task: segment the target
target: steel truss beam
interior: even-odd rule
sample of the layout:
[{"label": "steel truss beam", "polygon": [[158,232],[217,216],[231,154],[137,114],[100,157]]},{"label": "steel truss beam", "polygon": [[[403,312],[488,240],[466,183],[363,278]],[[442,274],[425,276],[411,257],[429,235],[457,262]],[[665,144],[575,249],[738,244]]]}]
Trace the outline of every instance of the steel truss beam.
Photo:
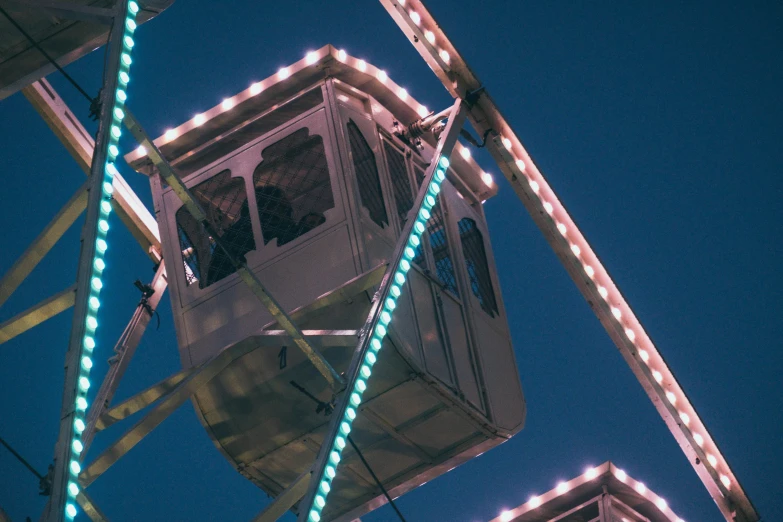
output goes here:
[{"label": "steel truss beam", "polygon": [[83,490],[79,492],[76,498],[77,501],[84,511],[87,516],[94,522],[108,522],[108,518],[103,513],[95,504],[87,493]]},{"label": "steel truss beam", "polygon": [[629,305],[592,249],[484,87],[420,0],[380,0],[380,2],[453,97],[469,103],[468,118],[480,135],[489,130],[492,137],[486,144],[503,173],[615,344],[646,392],[726,520],[740,522],[757,522],[760,517],[679,383]]},{"label": "steel truss beam", "polygon": [[307,470],[296,478],[288,487],[275,498],[273,502],[269,505],[258,515],[253,518],[252,522],[273,522],[285,515],[287,511],[293,507],[305,494],[311,480],[312,470]]},{"label": "steel truss beam", "polygon": [[[89,175],[94,149],[94,141],[47,80],[41,79],[26,87],[21,91],[74,158],[83,171]],[[112,207],[148,256],[157,264],[162,259],[159,232],[156,220],[129,186],[122,176],[118,174],[113,179],[114,192],[112,202]]]},{"label": "steel truss beam", "polygon": [[310,513],[318,488],[324,474],[342,422],[349,404],[349,398],[358,378],[374,331],[379,322],[383,304],[388,297],[391,286],[394,281],[393,277],[399,266],[413,228],[428,192],[438,165],[439,158],[443,156],[448,157],[456,143],[466,115],[467,105],[460,100],[456,100],[453,106],[445,128],[439,140],[430,165],[427,170],[406,224],[400,235],[382,280],[381,286],[374,297],[371,310],[361,330],[361,335],[346,373],[346,392],[340,395],[331,417],[328,430],[320,449],[313,471],[313,478],[310,482],[307,493],[301,502],[298,518],[298,522],[313,522]]},{"label": "steel truss beam", "polygon": [[[72,324],[68,348],[65,359],[65,375],[57,443],[55,447],[54,471],[47,520],[57,522],[64,520],[71,459],[73,452],[71,443],[74,434],[75,404],[84,336],[86,331],[85,319],[87,315],[96,246],[100,213],[99,207],[103,196],[104,170],[107,157],[111,123],[114,116],[112,110],[117,85],[125,22],[125,16],[117,16],[113,18],[111,34],[108,44],[108,60],[102,83],[99,125],[90,171],[86,218],[82,229],[80,254],[76,282],[76,292]],[[124,12],[127,8],[128,0],[118,0],[116,7]]]},{"label": "steel truss beam", "polygon": [[30,273],[83,212],[87,204],[87,182],[74,193],[74,194],[59,211],[52,220],[36,238],[8,271],[0,282],[0,306],[2,306]]},{"label": "steel truss beam", "polygon": [[76,284],[50,297],[8,320],[0,324],[0,345],[49,319],[73,306],[75,300]]},{"label": "steel truss beam", "polygon": [[148,155],[155,165],[159,172],[183,203],[185,207],[198,222],[202,224],[235,267],[239,276],[268,310],[286,332],[292,337],[294,342],[323,376],[334,391],[339,391],[343,386],[343,379],[332,367],[319,351],[311,346],[289,316],[254,273],[248,268],[244,259],[237,258],[226,247],[198,202],[173,169],[130,111],[126,110],[124,123],[140,144],[146,148]]}]

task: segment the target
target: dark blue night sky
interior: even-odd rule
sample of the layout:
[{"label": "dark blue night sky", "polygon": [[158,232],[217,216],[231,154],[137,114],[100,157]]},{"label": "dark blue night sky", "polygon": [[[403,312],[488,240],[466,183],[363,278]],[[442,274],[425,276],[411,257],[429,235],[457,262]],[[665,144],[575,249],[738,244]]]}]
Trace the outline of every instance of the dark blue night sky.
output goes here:
[{"label": "dark blue night sky", "polygon": [[[483,82],[611,273],[674,371],[766,522],[783,521],[783,417],[781,320],[783,232],[783,101],[783,8],[779,2],[546,2],[431,0],[431,11]],[[593,465],[611,460],[668,500],[672,509],[689,522],[722,519],[716,507],[633,375],[507,184],[502,180],[499,195],[485,205],[528,408],[526,429],[507,443],[399,499],[398,505],[409,521],[485,521]],[[452,100],[378,2],[215,2],[178,0],[169,10],[137,31],[129,106],[155,137],[328,42],[380,67],[427,107],[441,109]],[[215,448],[187,403],[89,489],[112,522],[249,520],[269,502],[267,496],[233,470]],[[0,220],[4,242],[0,257],[3,274],[84,180],[82,172],[20,93],[0,102]],[[65,313],[0,347],[0,434],[42,471],[51,460],[58,422],[63,361],[72,314]],[[151,280],[153,267],[115,217],[100,332],[102,346],[112,346],[138,301],[134,279]],[[117,395],[118,401],[180,369],[167,296],[160,308],[162,327],[148,331]],[[0,311],[1,321],[73,283],[80,227],[75,226]],[[37,495],[37,480],[0,447],[0,505],[15,522],[38,517],[45,500]],[[67,68],[93,94],[101,81],[102,51]],[[61,77],[50,79],[84,123],[88,105]],[[121,172],[146,203],[151,201],[146,178],[123,166]],[[90,453],[94,456],[126,428],[122,424],[99,435]],[[393,510],[386,506],[363,518],[366,522],[395,521]],[[502,177],[487,155],[478,155],[479,162],[498,179]],[[109,353],[98,354],[95,375],[103,375]]]}]

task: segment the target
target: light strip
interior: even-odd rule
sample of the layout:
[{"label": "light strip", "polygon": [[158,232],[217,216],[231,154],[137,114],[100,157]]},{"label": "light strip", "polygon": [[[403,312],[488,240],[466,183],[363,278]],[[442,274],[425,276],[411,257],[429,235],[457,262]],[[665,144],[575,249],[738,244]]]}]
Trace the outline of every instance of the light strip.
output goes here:
[{"label": "light strip", "polygon": [[503,510],[492,522],[510,522],[518,517],[542,506],[582,485],[611,473],[616,479],[634,489],[636,493],[642,496],[656,507],[662,515],[672,522],[685,522],[670,507],[664,498],[652,491],[643,483],[631,477],[624,470],[617,468],[611,461],[596,467],[589,467],[580,475],[568,481],[561,481],[551,490],[540,495],[532,495],[527,502],[513,509]]},{"label": "light strip", "polygon": [[421,242],[422,235],[426,230],[426,224],[431,218],[431,210],[436,203],[442,182],[446,179],[446,170],[450,163],[448,157],[443,155],[433,160],[437,162],[437,166],[403,251],[402,259],[393,270],[392,280],[370,339],[369,346],[352,388],[344,392],[348,394],[348,405],[339,426],[339,432],[329,453],[328,462],[322,475],[318,477],[319,483],[308,517],[309,522],[319,522],[335,477],[339,463],[354,421],[358,414],[358,410],[375,362],[382,347],[399,298],[402,294],[409,270],[417,249]]},{"label": "light strip", "polygon": [[136,28],[136,16],[140,6],[134,1],[129,1],[123,25],[124,29],[116,92],[112,98],[111,121],[106,154],[107,161],[103,169],[102,188],[97,225],[95,254],[91,262],[90,291],[85,322],[86,327],[79,358],[79,374],[74,409],[73,437],[70,443],[72,457],[68,466],[67,500],[65,507],[65,518],[71,520],[77,515],[76,498],[80,491],[78,476],[81,470],[80,457],[83,450],[82,434],[86,428],[87,394],[90,387],[90,371],[93,365],[92,353],[96,345],[95,336],[98,326],[97,316],[101,305],[100,296],[103,285],[103,273],[106,267],[105,257],[108,246],[109,216],[112,209],[113,179],[118,172],[114,162],[119,155],[119,139],[121,135],[122,121],[125,116],[124,108],[127,97],[127,87],[130,80],[129,72],[132,61],[131,55],[134,44],[133,35]]},{"label": "light strip", "polygon": [[[580,290],[593,305],[594,310],[638,378],[725,517],[730,520],[733,511],[740,507],[748,520],[758,520],[759,517],[720,451],[668,366],[604,267],[532,160],[519,139],[488,97],[480,96],[469,114],[474,123],[480,118],[472,117],[479,113],[484,126],[497,132],[490,148],[509,181],[564,264]],[[404,8],[394,0],[379,0],[453,96],[464,99],[468,92],[480,88],[481,84],[435,22],[420,0],[409,0]],[[426,45],[416,45],[423,40],[427,42],[431,38],[450,52],[450,67],[440,67],[439,56]]]}]

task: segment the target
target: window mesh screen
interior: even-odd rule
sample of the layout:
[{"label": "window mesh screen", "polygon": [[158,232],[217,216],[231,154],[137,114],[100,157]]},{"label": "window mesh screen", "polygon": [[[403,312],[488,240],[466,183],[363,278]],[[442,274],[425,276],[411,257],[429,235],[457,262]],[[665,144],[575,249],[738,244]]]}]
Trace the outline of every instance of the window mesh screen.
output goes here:
[{"label": "window mesh screen", "polygon": [[444,217],[439,199],[431,211],[432,216],[427,226],[430,247],[433,255],[437,276],[446,289],[459,296],[454,267],[450,253]]},{"label": "window mesh screen", "polygon": [[458,225],[462,247],[465,258],[466,268],[470,283],[471,290],[478,300],[482,309],[491,316],[495,316],[498,311],[487,260],[482,234],[478,229],[474,220],[468,218],[464,218],[459,221]]},{"label": "window mesh screen", "polygon": [[[241,257],[255,248],[244,180],[240,178],[232,178],[230,170],[225,170],[190,189],[194,196],[201,205],[229,252],[236,257]],[[186,280],[188,285],[198,282],[200,288],[205,288],[234,272],[235,268],[225,253],[207,233],[203,226],[183,206],[175,214],[180,245],[183,255]]]},{"label": "window mesh screen", "polygon": [[253,180],[260,224],[265,246],[276,238],[278,247],[288,243],[326,222],[325,212],[335,206],[323,140],[319,135],[309,135],[308,128],[302,128],[262,150],[262,162],[257,165],[253,174]]},{"label": "window mesh screen", "polygon": [[388,225],[388,218],[383,199],[381,184],[374,153],[356,124],[350,119],[347,125],[354,168],[356,173],[360,196],[363,206],[367,209],[373,222],[382,228]]},{"label": "window mesh screen", "polygon": [[414,203],[413,196],[403,154],[387,141],[383,140],[384,149],[387,161],[387,165],[392,183],[393,190],[397,213],[400,219],[401,227],[405,224],[407,215]]}]

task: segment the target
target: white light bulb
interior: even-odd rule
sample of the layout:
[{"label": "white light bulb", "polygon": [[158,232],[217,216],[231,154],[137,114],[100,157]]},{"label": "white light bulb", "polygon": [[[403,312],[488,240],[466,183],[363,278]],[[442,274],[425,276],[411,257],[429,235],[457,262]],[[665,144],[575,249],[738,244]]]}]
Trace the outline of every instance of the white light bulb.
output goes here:
[{"label": "white light bulb", "polygon": [[279,69],[277,75],[279,80],[283,80],[287,79],[290,75],[290,72],[288,68],[284,67],[284,68]]},{"label": "white light bulb", "polygon": [[653,376],[657,383],[658,381],[659,385],[661,383],[663,378],[662,375],[659,371],[655,370],[652,373]]},{"label": "white light bulb", "polygon": [[551,215],[554,209],[553,208],[552,204],[548,202],[544,202],[543,205],[544,208],[547,213]]},{"label": "white light bulb", "polygon": [[512,511],[508,510],[504,510],[500,515],[500,518],[501,522],[508,522],[512,520],[513,515]]},{"label": "white light bulb", "polygon": [[662,511],[666,510],[668,506],[666,502],[663,498],[658,498],[656,502],[657,507]]},{"label": "white light bulb", "polygon": [[221,106],[223,110],[228,110],[234,107],[235,104],[233,99],[231,98],[227,98],[222,101]]},{"label": "white light bulb", "polygon": [[594,479],[597,475],[597,469],[593,467],[589,467],[585,472],[585,477],[589,480],[590,480]]},{"label": "white light bulb", "polygon": [[261,92],[263,88],[261,82],[255,82],[257,83],[253,83],[250,87],[250,94],[253,96],[257,95]]},{"label": "white light bulb", "polygon": [[398,97],[402,100],[406,100],[408,97],[408,93],[406,89],[402,88],[401,87],[398,91]]},{"label": "white light bulb", "polygon": [[617,308],[615,307],[611,307],[611,311],[614,317],[618,320],[620,320],[622,316],[622,315],[621,311]]},{"label": "white light bulb", "polygon": [[512,146],[512,143],[510,139],[506,138],[502,138],[502,142],[504,146],[507,150],[511,150]]},{"label": "white light bulb", "polygon": [[598,286],[597,288],[599,293],[603,299],[606,299],[608,296],[608,292],[606,288],[602,286]]},{"label": "white light bulb", "polygon": [[468,148],[463,146],[460,150],[460,154],[463,158],[463,159],[467,160],[471,157],[471,153],[469,149]]},{"label": "white light bulb", "polygon": [[136,153],[140,155],[145,155],[147,151],[146,152],[146,148],[142,145],[141,145],[136,149]]},{"label": "white light bulb", "polygon": [[445,50],[440,50],[439,55],[441,59],[444,63],[449,64],[450,62],[450,57],[449,53]]},{"label": "white light bulb", "polygon": [[193,119],[194,123],[196,126],[200,126],[204,123],[205,123],[207,118],[204,114],[197,114]]},{"label": "white light bulb", "polygon": [[430,44],[434,44],[435,42],[435,36],[433,32],[428,30],[424,32],[425,36],[425,37]]},{"label": "white light bulb", "polygon": [[568,484],[565,482],[559,482],[556,488],[556,492],[559,494],[562,494],[568,491]]},{"label": "white light bulb", "polygon": [[[675,405],[677,400],[675,394],[669,391],[667,391],[666,394],[667,400],[673,405]],[[694,437],[696,436],[695,434]]]},{"label": "white light bulb", "polygon": [[711,466],[713,467],[717,466],[717,461],[716,457],[711,454],[707,454],[707,459]]},{"label": "white light bulb", "polygon": [[588,277],[593,278],[594,276],[594,269],[589,265],[584,265],[584,270],[588,276]]},{"label": "white light bulb", "polygon": [[492,175],[486,172],[482,172],[481,176],[483,183],[489,187],[492,187],[493,183],[493,179]]},{"label": "white light bulb", "polygon": [[378,80],[382,83],[386,82],[388,78],[388,76],[386,72],[382,70],[379,70],[376,75]]},{"label": "white light bulb", "polygon": [[526,169],[526,165],[523,160],[520,159],[515,161],[516,165],[519,170],[524,173]]},{"label": "white light bulb", "polygon": [[347,59],[347,54],[345,50],[342,49],[338,51],[338,56],[337,54],[338,60],[339,60],[343,62]]},{"label": "white light bulb", "polygon": [[625,333],[629,340],[634,341],[635,339],[635,332],[632,330],[628,328],[625,331]]},{"label": "white light bulb", "polygon": [[534,193],[538,194],[540,188],[539,184],[535,181],[534,180],[530,180],[529,183]]},{"label": "white light bulb", "polygon": [[565,236],[567,232],[567,229],[565,225],[561,223],[558,223],[557,226],[558,231],[562,234],[561,235]]},{"label": "white light bulb", "polygon": [[581,253],[581,250],[579,246],[575,244],[572,244],[570,247],[574,255],[578,257]]},{"label": "white light bulb", "polygon": [[307,65],[311,65],[315,63],[318,59],[318,53],[314,51],[309,51],[311,52],[306,53],[305,60]]},{"label": "white light bulb", "polygon": [[429,111],[427,107],[421,104],[417,110],[418,115],[423,118],[429,114]]},{"label": "white light bulb", "polygon": [[730,488],[731,482],[729,478],[726,475],[722,474],[720,475],[720,479],[722,483],[727,489]]},{"label": "white light bulb", "polygon": [[528,501],[531,507],[534,508],[538,507],[541,505],[541,501],[540,497],[534,495],[530,497],[529,501]]},{"label": "white light bulb", "polygon": [[620,481],[625,482],[627,478],[627,473],[622,470],[618,469],[616,472],[616,476]]},{"label": "white light bulb", "polygon": [[703,438],[700,434],[694,432],[693,437],[695,441],[699,447],[702,447],[704,443],[704,439]]},{"label": "white light bulb", "polygon": [[421,21],[421,17],[418,13],[414,11],[410,11],[410,17],[413,22],[418,26],[419,25]]},{"label": "white light bulb", "polygon": [[646,491],[646,487],[643,483],[639,482],[638,482],[635,487],[636,491],[641,494],[644,494]]},{"label": "white light bulb", "polygon": [[164,134],[164,138],[168,141],[172,140],[176,137],[176,133],[174,129],[167,129]]},{"label": "white light bulb", "polygon": [[680,411],[679,416],[683,423],[687,426],[689,425],[690,419],[687,413],[683,412],[681,412]]}]

